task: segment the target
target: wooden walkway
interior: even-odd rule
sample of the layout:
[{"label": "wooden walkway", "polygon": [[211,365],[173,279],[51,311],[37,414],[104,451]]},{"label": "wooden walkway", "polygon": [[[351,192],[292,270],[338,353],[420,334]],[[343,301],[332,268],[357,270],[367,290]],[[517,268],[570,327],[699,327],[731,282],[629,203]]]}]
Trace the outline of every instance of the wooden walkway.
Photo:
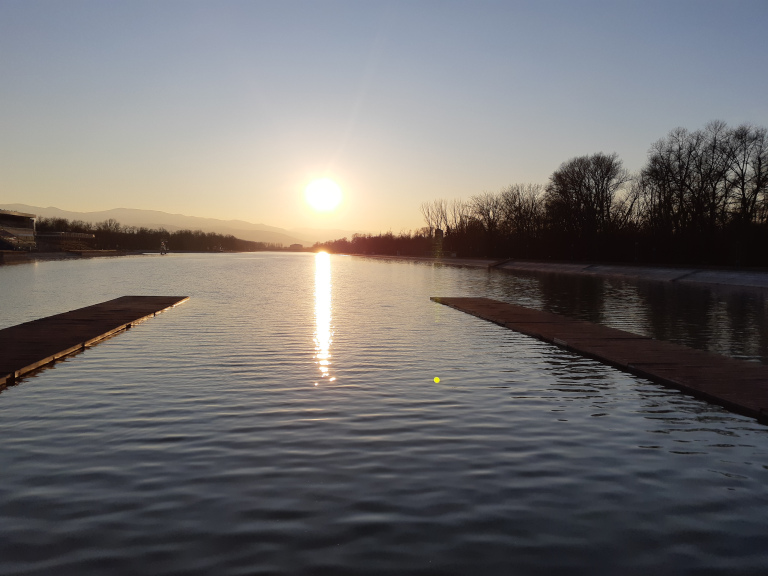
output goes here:
[{"label": "wooden walkway", "polygon": [[167,309],[188,300],[186,296],[125,296],[91,306],[21,324],[0,330],[0,389],[14,382],[24,375],[62,357],[78,351]]},{"label": "wooden walkway", "polygon": [[431,297],[432,301],[449,306],[516,331],[579,353],[621,369],[720,405],[731,411],[755,418],[763,424],[768,424],[768,366],[734,359],[592,323],[484,298]]}]

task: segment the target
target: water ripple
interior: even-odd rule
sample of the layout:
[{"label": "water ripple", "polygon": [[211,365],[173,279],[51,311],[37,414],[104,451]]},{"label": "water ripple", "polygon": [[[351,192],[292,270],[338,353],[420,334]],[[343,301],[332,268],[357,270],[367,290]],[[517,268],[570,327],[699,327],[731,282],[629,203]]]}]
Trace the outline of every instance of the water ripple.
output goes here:
[{"label": "water ripple", "polygon": [[[0,268],[2,286],[25,285],[25,293],[9,292],[2,309],[13,322],[94,302],[122,293],[184,293],[193,296],[188,303],[39,373],[0,394],[0,431],[5,439],[0,457],[0,574],[382,574],[721,573],[762,574],[768,559],[768,432],[754,421],[428,301],[430,294],[489,295],[632,329],[665,331],[682,340],[693,339],[694,331],[656,324],[656,311],[677,305],[678,295],[652,295],[619,283],[580,287],[462,269],[331,257],[331,328],[329,378],[323,378],[316,359],[315,261],[313,255],[198,255],[42,264],[32,277],[24,267]],[[723,318],[717,298],[705,300],[717,331],[730,321],[737,327],[718,347],[754,333],[752,324]]]}]

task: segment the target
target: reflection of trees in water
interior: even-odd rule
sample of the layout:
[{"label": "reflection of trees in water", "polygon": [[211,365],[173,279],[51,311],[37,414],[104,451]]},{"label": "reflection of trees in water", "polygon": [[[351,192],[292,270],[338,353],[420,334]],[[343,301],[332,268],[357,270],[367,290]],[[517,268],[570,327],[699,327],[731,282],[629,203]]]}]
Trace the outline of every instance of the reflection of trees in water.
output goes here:
[{"label": "reflection of trees in water", "polygon": [[728,351],[730,355],[743,355],[754,358],[758,356],[762,363],[768,364],[768,294],[761,291],[735,291],[727,295],[725,304],[726,316],[729,323],[729,334],[734,335]]},{"label": "reflection of trees in water", "polygon": [[517,273],[506,276],[489,275],[488,296],[518,304],[610,326],[640,334],[734,357],[755,360],[768,364],[768,292],[757,289],[712,286],[573,275],[536,273],[524,274]]},{"label": "reflection of trees in water", "polygon": [[544,310],[577,318],[597,323],[602,323],[605,300],[604,296],[605,288],[605,280],[597,277],[587,276],[555,274],[543,274],[538,277],[538,285]]},{"label": "reflection of trees in water", "polygon": [[654,338],[676,342],[699,349],[711,351],[731,356],[758,358],[768,364],[768,301],[762,292],[743,289],[715,289],[706,287],[668,283],[644,282],[637,285],[637,292],[646,315],[647,333]]},{"label": "reflection of trees in water", "polygon": [[697,287],[680,286],[676,284],[663,282],[642,282],[638,284],[638,295],[643,303],[649,335],[657,339],[677,342],[699,349],[711,349],[708,345],[712,329],[711,322],[713,308],[716,304],[711,291]]}]

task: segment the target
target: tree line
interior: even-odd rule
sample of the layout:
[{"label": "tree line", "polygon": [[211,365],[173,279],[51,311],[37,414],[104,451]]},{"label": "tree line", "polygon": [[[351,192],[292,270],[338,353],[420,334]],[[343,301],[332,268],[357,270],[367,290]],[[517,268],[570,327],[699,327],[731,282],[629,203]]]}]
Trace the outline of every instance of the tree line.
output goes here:
[{"label": "tree line", "polygon": [[646,164],[637,174],[630,174],[617,154],[599,153],[573,158],[561,164],[545,184],[514,184],[496,193],[487,192],[456,200],[438,199],[423,203],[420,208],[427,229],[387,240],[381,235],[326,243],[323,247],[336,251],[393,253],[368,247],[397,245],[401,253],[438,251],[465,257],[597,260],[667,264],[703,264],[768,266],[768,136],[765,128],[745,125],[733,128],[718,120],[695,132],[678,127],[650,147]]},{"label": "tree line", "polygon": [[39,218],[36,222],[37,233],[56,232],[64,232],[90,234],[94,234],[93,248],[116,250],[158,250],[163,242],[169,250],[198,252],[213,251],[258,251],[280,249],[282,245],[242,240],[233,236],[187,229],[170,232],[162,228],[158,229],[121,225],[118,221],[111,219],[96,223],[85,222],[81,220],[70,221],[64,218]]},{"label": "tree line", "polygon": [[315,250],[324,250],[332,253],[351,254],[370,254],[416,256],[434,256],[435,242],[429,228],[423,228],[416,232],[402,232],[396,236],[391,232],[376,235],[366,234],[354,234],[351,239],[344,238],[313,245]]}]

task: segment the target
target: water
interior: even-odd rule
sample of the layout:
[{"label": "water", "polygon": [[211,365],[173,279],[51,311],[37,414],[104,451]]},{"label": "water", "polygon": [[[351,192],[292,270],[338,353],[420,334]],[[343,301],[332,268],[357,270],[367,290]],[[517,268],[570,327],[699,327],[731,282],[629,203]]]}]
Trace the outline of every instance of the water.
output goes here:
[{"label": "water", "polygon": [[765,299],[761,293],[716,292],[626,283],[500,274],[420,264],[298,254],[245,254],[237,255],[180,255],[44,263],[0,268],[0,328],[126,294],[191,295],[190,301],[39,373],[0,393],[0,574],[548,574],[560,572],[594,574],[764,574],[768,560],[768,429],[748,419],[429,301],[430,295],[485,295],[625,328],[760,361],[765,359]]}]

